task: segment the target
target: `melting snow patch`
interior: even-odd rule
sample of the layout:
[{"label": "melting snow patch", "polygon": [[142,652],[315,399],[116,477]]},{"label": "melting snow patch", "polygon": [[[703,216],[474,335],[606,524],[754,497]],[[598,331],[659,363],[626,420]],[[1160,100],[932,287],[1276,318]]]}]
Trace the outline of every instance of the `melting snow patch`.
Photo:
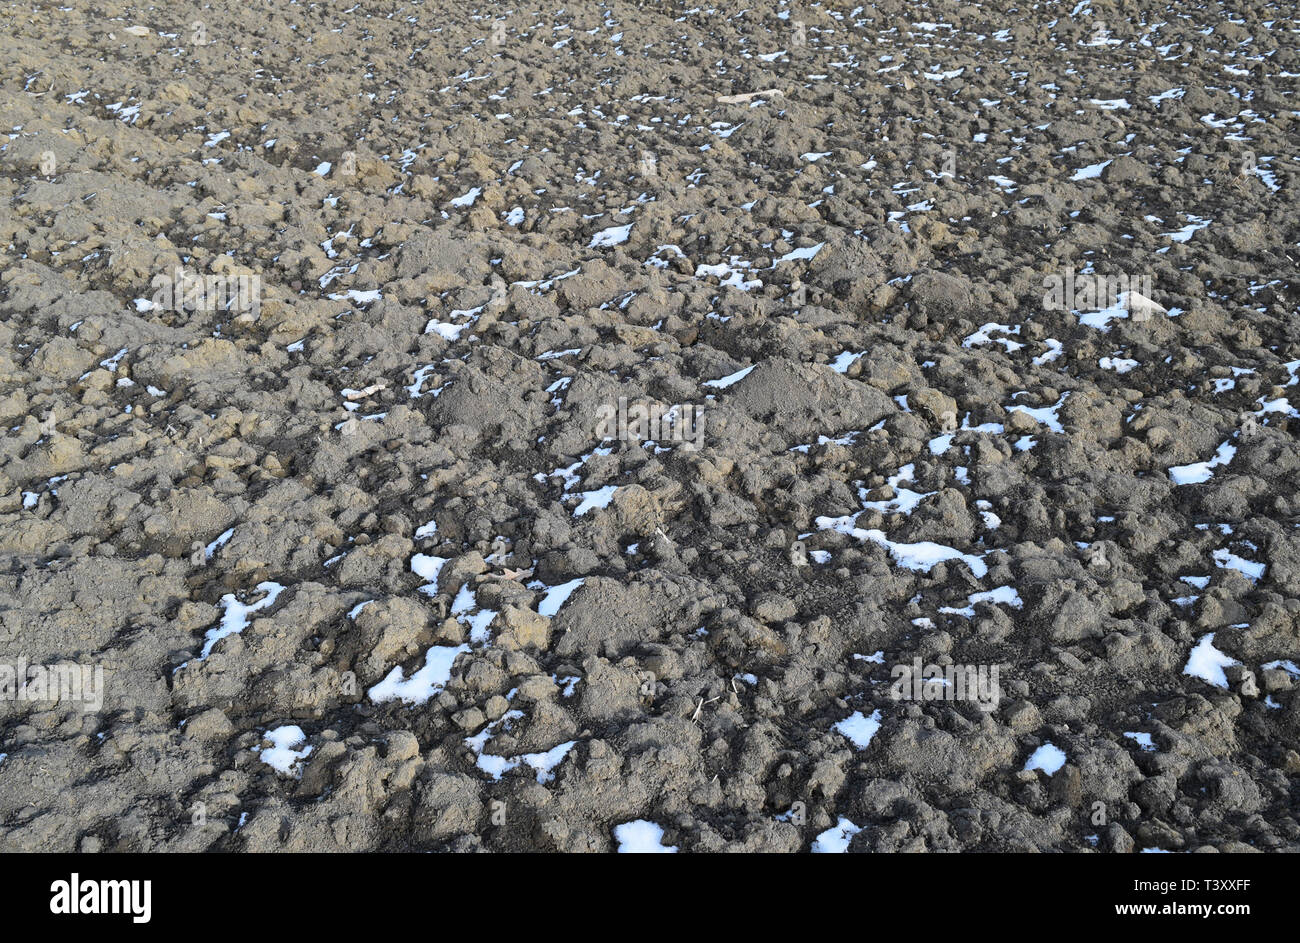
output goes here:
[{"label": "melting snow patch", "polygon": [[910,515],[923,499],[936,492],[923,493],[900,487],[901,483],[914,481],[915,467],[913,463],[901,467],[898,473],[888,478],[888,485],[895,493],[895,497],[888,500],[863,502],[864,509],[878,511],[882,513],[900,513]]},{"label": "melting snow patch", "polygon": [[1240,663],[1213,646],[1214,633],[1206,633],[1191,651],[1187,664],[1183,670],[1184,674],[1199,678],[1213,685],[1225,689],[1229,688],[1224,669]]},{"label": "melting snow patch", "polygon": [[880,719],[880,711],[876,710],[869,716],[864,716],[861,711],[856,711],[848,717],[832,726],[832,730],[842,734],[859,749],[865,749],[879,730],[881,726]]},{"label": "melting snow patch", "polygon": [[628,241],[632,227],[632,223],[621,226],[609,227],[598,232],[593,236],[588,248],[596,248],[609,247],[625,243]]},{"label": "melting snow patch", "polygon": [[[413,383],[405,388],[411,398],[419,398],[426,394],[422,389],[423,384],[430,374],[437,368],[437,364],[427,364],[417,369],[413,375]],[[436,390],[431,393],[436,398],[441,390]]]},{"label": "melting snow patch", "polygon": [[1187,214],[1187,218],[1191,221],[1181,229],[1173,232],[1163,233],[1163,235],[1178,243],[1187,243],[1194,233],[1209,226],[1213,220]]},{"label": "melting snow patch", "polygon": [[1024,344],[1002,337],[995,338],[991,336],[991,332],[995,331],[1005,334],[1019,335],[1021,330],[1020,325],[1011,326],[994,322],[987,322],[977,331],[963,340],[962,347],[969,348],[994,343],[1003,345],[1008,352],[1013,352],[1023,348]]},{"label": "melting snow patch", "polygon": [[544,785],[554,779],[554,771],[576,744],[576,740],[565,741],[546,751],[509,757],[485,753],[486,746],[495,734],[498,727],[503,727],[508,730],[514,721],[525,716],[520,710],[509,710],[497,720],[488,724],[476,735],[465,738],[464,743],[476,753],[476,765],[496,782],[506,772],[524,764],[535,771],[537,783]]},{"label": "melting snow patch", "polygon": [[424,586],[420,587],[419,592],[429,596],[435,596],[438,592],[438,579],[440,571],[448,558],[422,554],[414,554],[411,561],[411,571],[429,582]]},{"label": "melting snow patch", "polygon": [[373,303],[382,297],[382,291],[378,289],[364,290],[350,289],[340,294],[332,294],[328,296],[332,300],[340,300],[344,299],[352,301],[357,304],[364,305]]},{"label": "melting snow patch", "polygon": [[550,676],[560,689],[560,696],[567,699],[573,695],[577,684],[581,679],[579,676],[567,676],[561,677],[554,674]]},{"label": "melting snow patch", "polygon": [[267,731],[263,738],[272,745],[260,750],[259,755],[261,760],[281,774],[298,777],[302,774],[299,763],[311,753],[313,749],[310,745],[304,745],[306,737],[301,727],[294,725],[286,725]]},{"label": "melting snow patch", "polygon": [[450,679],[452,669],[457,655],[470,651],[468,645],[454,646],[434,646],[427,651],[424,665],[406,679],[401,665],[395,666],[386,677],[368,691],[370,699],[376,703],[397,700],[412,704],[423,704],[439,693]]},{"label": "melting snow patch", "polygon": [[999,516],[991,510],[992,504],[985,500],[978,500],[976,505],[980,512],[981,517],[986,527],[991,530],[995,530],[999,528],[1002,522]]},{"label": "melting snow patch", "polygon": [[1050,776],[1056,772],[1064,765],[1066,758],[1064,751],[1047,741],[1031,755],[1025,766],[1025,771],[1041,770]]},{"label": "melting snow patch", "polygon": [[1106,160],[1106,161],[1079,169],[1069,178],[1072,181],[1079,181],[1089,179],[1099,178],[1102,172],[1113,160]]},{"label": "melting snow patch", "polygon": [[616,485],[608,485],[594,491],[578,493],[582,499],[573,512],[573,517],[581,517],[593,509],[602,509],[607,507],[618,489]]},{"label": "melting snow patch", "polygon": [[1102,369],[1113,370],[1117,373],[1121,374],[1125,374],[1140,366],[1140,362],[1136,360],[1116,357],[1103,357],[1099,359],[1099,365]]},{"label": "melting snow patch", "polygon": [[1110,330],[1110,323],[1115,320],[1127,319],[1131,312],[1135,321],[1143,317],[1150,317],[1155,313],[1174,313],[1165,310],[1165,307],[1142,295],[1135,291],[1121,291],[1112,306],[1079,314],[1079,323],[1100,330]]},{"label": "melting snow patch", "polygon": [[1034,419],[1041,424],[1046,425],[1052,432],[1064,433],[1064,429],[1057,416],[1058,411],[1070,394],[1067,390],[1053,406],[1033,408],[1020,405],[1014,405],[1007,407],[1007,412],[1022,412]]},{"label": "melting snow patch", "polygon": [[1267,566],[1262,563],[1249,560],[1232,553],[1226,549],[1221,549],[1213,552],[1212,556],[1217,567],[1237,570],[1253,581],[1257,581],[1263,577]]},{"label": "melting snow patch", "polygon": [[578,578],[550,588],[546,594],[539,603],[538,608],[539,614],[549,617],[554,616],[572,594],[576,590],[585,583],[585,578]]},{"label": "melting snow patch", "polygon": [[482,192],[482,188],[478,187],[474,187],[466,193],[449,201],[449,205],[455,207],[467,207],[472,206]]},{"label": "melting snow patch", "polygon": [[1023,601],[1015,587],[1008,585],[989,590],[968,595],[968,606],[963,608],[940,607],[939,612],[946,614],[961,615],[972,619],[975,614],[975,605],[982,602],[993,604],[1003,604],[1015,609],[1022,609]]},{"label": "melting snow patch", "polygon": [[714,265],[701,264],[696,267],[695,278],[700,278],[709,276],[718,277],[721,287],[731,287],[745,292],[762,287],[763,283],[761,279],[745,279],[744,271],[752,267],[752,263],[737,256],[732,256],[728,262]]},{"label": "melting snow patch", "polygon": [[818,835],[811,847],[811,853],[846,853],[852,838],[862,830],[845,817],[840,817],[836,825]]},{"label": "melting snow patch", "polygon": [[838,355],[830,364],[833,370],[838,373],[844,374],[854,362],[866,355],[866,351],[859,352],[845,351]]},{"label": "melting snow patch", "polygon": [[775,260],[773,267],[777,264],[790,261],[805,260],[811,260],[818,254],[825,244],[824,242],[809,247],[801,248],[796,248]]},{"label": "melting snow patch", "polygon": [[656,823],[641,819],[614,826],[613,834],[619,845],[617,853],[677,853],[677,846],[666,846],[662,844],[664,828]]},{"label": "melting snow patch", "polygon": [[1210,480],[1213,476],[1214,467],[1226,466],[1236,454],[1237,448],[1226,441],[1218,447],[1215,457],[1209,460],[1184,466],[1172,467],[1168,469],[1169,476],[1175,485],[1199,484]]},{"label": "melting snow patch", "polygon": [[746,377],[749,373],[753,371],[757,365],[755,364],[727,376],[714,380],[704,381],[703,385],[709,387],[719,389],[724,389],[733,385]]},{"label": "melting snow patch", "polygon": [[[961,552],[951,547],[928,541],[908,544],[890,541],[881,530],[862,530],[855,528],[844,530],[839,527],[833,527],[858,539],[870,540],[886,548],[897,565],[907,569],[928,572],[937,564],[951,560],[961,560],[967,564],[975,577],[982,578],[987,572],[987,567],[980,556]],[[816,520],[819,527],[834,520],[820,517]]]},{"label": "melting snow patch", "polygon": [[1277,183],[1275,174],[1268,168],[1263,163],[1272,159],[1271,157],[1260,157],[1259,162],[1251,172],[1262,180],[1267,188],[1272,192],[1279,192],[1281,188]]},{"label": "melting snow patch", "polygon": [[1153,752],[1155,749],[1151,734],[1146,732],[1124,732],[1123,736],[1130,739],[1134,740],[1142,751],[1147,752]]},{"label": "melting snow patch", "polygon": [[495,781],[499,781],[503,774],[519,765],[520,759],[485,753],[487,743],[495,734],[496,728],[501,727],[509,730],[512,722],[525,716],[520,710],[509,710],[498,719],[486,725],[478,734],[464,739],[464,743],[476,753],[475,765],[489,775]]},{"label": "melting snow patch", "polygon": [[539,784],[544,784],[554,779],[554,770],[576,744],[575,739],[561,743],[545,752],[525,754],[519,757],[522,762],[534,770],[537,774],[536,779]]},{"label": "melting snow patch", "polygon": [[932,438],[928,444],[930,452],[934,455],[941,455],[948,451],[951,447],[954,436],[953,434],[945,434]]},{"label": "melting snow patch", "polygon": [[256,591],[267,594],[256,603],[244,604],[233,594],[225,594],[221,599],[221,604],[226,610],[220,622],[206,633],[205,640],[199,659],[206,659],[217,642],[230,635],[242,632],[247,626],[250,615],[274,604],[279,594],[285,589],[283,585],[270,581],[257,584]]}]

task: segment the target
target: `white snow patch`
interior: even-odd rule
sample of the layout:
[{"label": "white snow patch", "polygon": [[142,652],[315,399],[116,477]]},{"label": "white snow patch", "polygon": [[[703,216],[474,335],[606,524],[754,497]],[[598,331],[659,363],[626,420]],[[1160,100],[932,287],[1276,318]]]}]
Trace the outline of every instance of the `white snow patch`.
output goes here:
[{"label": "white snow patch", "polygon": [[938,611],[945,614],[961,615],[967,618],[972,618],[976,615],[975,604],[983,602],[1007,605],[1015,609],[1022,609],[1023,601],[1015,587],[1007,585],[989,590],[975,593],[968,596],[968,606],[962,608],[942,607]]},{"label": "white snow patch", "polygon": [[1089,179],[1099,178],[1102,172],[1113,160],[1107,160],[1100,163],[1084,167],[1076,171],[1069,179],[1072,181],[1079,181]]},{"label": "white snow patch", "polygon": [[1129,319],[1131,312],[1145,313],[1149,315],[1153,313],[1166,313],[1172,316],[1174,312],[1168,311],[1162,306],[1139,293],[1126,291],[1119,293],[1114,304],[1096,311],[1079,314],[1079,323],[1105,332],[1110,330],[1111,321],[1119,319]]},{"label": "white snow patch", "polygon": [[859,359],[868,353],[865,351],[857,352],[845,351],[837,355],[830,365],[835,372],[843,374],[846,373],[850,366]]},{"label": "white snow patch", "polygon": [[703,385],[709,387],[719,389],[724,389],[733,385],[743,379],[756,368],[757,363],[727,376],[714,380],[704,381]]},{"label": "white snow patch", "polygon": [[1064,429],[1057,416],[1058,411],[1070,394],[1067,390],[1054,405],[1050,406],[1033,408],[1020,405],[1014,405],[1007,407],[1007,412],[1022,412],[1034,419],[1041,424],[1046,425],[1052,432],[1064,433]]},{"label": "white snow patch", "polygon": [[809,247],[801,248],[796,248],[775,260],[773,267],[777,264],[789,261],[806,260],[810,260],[816,257],[825,244],[824,242]]},{"label": "white snow patch", "polygon": [[627,224],[622,226],[609,227],[598,232],[593,236],[588,248],[596,248],[609,247],[625,243],[629,240],[632,224]]},{"label": "white snow patch", "polygon": [[544,784],[554,779],[554,770],[568,754],[576,744],[577,740],[571,740],[559,744],[547,751],[535,753],[524,754],[519,757],[520,761],[536,771],[538,784]]},{"label": "white snow patch", "polygon": [[1048,348],[1047,352],[1032,359],[1035,365],[1044,365],[1058,359],[1061,355],[1063,351],[1063,346],[1060,341],[1052,338],[1047,338],[1043,342]]},{"label": "white snow patch", "polygon": [[993,343],[1003,345],[1008,352],[1014,352],[1022,348],[1026,345],[1005,337],[993,338],[990,333],[994,331],[1005,334],[1020,335],[1021,325],[1007,325],[994,322],[987,322],[983,326],[963,340],[962,347],[969,348]]},{"label": "white snow patch", "polygon": [[897,565],[913,570],[928,572],[937,564],[951,560],[960,560],[966,563],[975,577],[980,578],[987,574],[987,566],[979,555],[965,553],[948,546],[928,541],[908,544],[889,540],[882,530],[874,529],[861,529],[853,525],[857,515],[839,518],[817,517],[815,523],[818,529],[829,529],[844,533],[860,541],[870,540],[886,548]]},{"label": "white snow patch", "polygon": [[371,700],[377,703],[395,700],[417,705],[425,703],[442,690],[450,679],[452,669],[457,655],[470,651],[469,645],[456,646],[434,646],[427,651],[424,665],[407,679],[401,666],[397,665],[378,683],[371,688],[368,693]]},{"label": "white snow patch", "polygon": [[1100,368],[1107,370],[1112,370],[1119,374],[1125,374],[1140,366],[1140,362],[1136,360],[1118,357],[1101,357],[1098,362]]},{"label": "white snow patch", "polygon": [[276,770],[280,774],[298,777],[302,774],[298,763],[314,750],[310,745],[299,746],[305,743],[306,737],[301,727],[294,725],[285,725],[266,732],[263,738],[272,745],[260,750],[259,756],[262,761]]},{"label": "white snow patch", "polygon": [[1189,654],[1189,659],[1183,671],[1184,674],[1199,678],[1213,685],[1225,689],[1229,688],[1224,668],[1240,664],[1236,660],[1215,648],[1213,642],[1215,633],[1206,633]]},{"label": "white snow patch", "polygon": [[888,478],[888,485],[895,493],[895,497],[888,500],[863,502],[864,509],[875,510],[884,513],[899,513],[910,515],[920,502],[936,492],[922,493],[901,487],[901,483],[914,481],[915,469],[914,462],[901,467],[897,474]]},{"label": "white snow patch", "polygon": [[1046,742],[1031,755],[1025,766],[1025,771],[1036,770],[1041,770],[1050,776],[1056,772],[1064,765],[1066,758],[1064,751],[1050,742]]},{"label": "white snow patch", "polygon": [[1266,570],[1265,564],[1238,556],[1226,549],[1221,549],[1213,552],[1212,556],[1217,567],[1237,570],[1253,581],[1257,581],[1262,578]]},{"label": "white snow patch", "polygon": [[1152,739],[1152,735],[1147,732],[1124,732],[1122,736],[1134,740],[1142,751],[1147,752],[1152,752],[1156,749]]},{"label": "white snow patch", "polygon": [[812,844],[811,853],[842,853],[846,852],[852,839],[861,829],[847,818],[840,816],[836,825],[819,834]]},{"label": "white snow patch", "polygon": [[538,611],[542,616],[553,617],[572,594],[576,590],[585,583],[585,578],[578,578],[550,588],[538,605]]},{"label": "white snow patch", "polygon": [[859,710],[832,726],[832,730],[840,733],[853,743],[857,749],[866,749],[881,726],[879,710],[874,711],[870,716],[866,716]]},{"label": "white snow patch", "polygon": [[666,846],[662,844],[664,830],[662,826],[648,820],[640,819],[614,826],[613,834],[619,845],[618,850],[619,854],[640,853],[677,853],[677,846]]},{"label": "white snow patch", "polygon": [[1194,233],[1209,226],[1213,220],[1196,216],[1191,214],[1186,214],[1190,222],[1179,230],[1161,234],[1178,243],[1187,243]]},{"label": "white snow patch", "polygon": [[616,485],[607,485],[596,490],[587,492],[580,492],[579,496],[583,499],[573,511],[573,517],[580,517],[594,509],[602,509],[608,506],[618,489]]},{"label": "white snow patch", "polygon": [[462,195],[449,201],[449,205],[455,207],[468,207],[473,205],[482,192],[482,188],[478,187],[473,187],[469,191]]},{"label": "white snow patch", "polygon": [[1199,484],[1210,480],[1213,476],[1213,468],[1227,465],[1235,455],[1237,451],[1236,447],[1225,441],[1218,447],[1215,457],[1209,460],[1182,466],[1170,467],[1168,471],[1169,476],[1175,485]]},{"label": "white snow patch", "polygon": [[419,591],[425,595],[434,596],[438,594],[438,579],[441,568],[447,563],[448,558],[422,554],[414,554],[411,560],[411,571],[429,582],[424,586],[420,587]]},{"label": "white snow patch", "polygon": [[230,635],[242,632],[247,626],[249,616],[274,604],[280,593],[286,588],[282,585],[272,581],[266,581],[258,584],[255,591],[267,594],[256,603],[246,604],[242,602],[233,594],[225,594],[220,601],[225,610],[224,614],[220,622],[206,633],[204,645],[198,660],[206,659],[217,642]]}]

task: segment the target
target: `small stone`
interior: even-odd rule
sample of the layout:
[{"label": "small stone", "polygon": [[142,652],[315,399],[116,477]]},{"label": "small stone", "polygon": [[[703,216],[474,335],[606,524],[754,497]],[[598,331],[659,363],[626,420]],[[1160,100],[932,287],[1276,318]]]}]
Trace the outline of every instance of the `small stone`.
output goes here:
[{"label": "small stone", "polygon": [[794,617],[798,611],[794,602],[787,597],[775,592],[766,592],[759,595],[752,605],[751,610],[753,617],[764,623],[782,622]]},{"label": "small stone", "polygon": [[496,643],[505,650],[530,648],[545,649],[549,646],[551,634],[551,619],[529,609],[508,605],[503,608],[495,621],[501,630]]},{"label": "small stone", "polygon": [[452,714],[452,721],[463,730],[470,732],[478,730],[486,723],[488,719],[484,712],[477,707],[470,707]]}]

